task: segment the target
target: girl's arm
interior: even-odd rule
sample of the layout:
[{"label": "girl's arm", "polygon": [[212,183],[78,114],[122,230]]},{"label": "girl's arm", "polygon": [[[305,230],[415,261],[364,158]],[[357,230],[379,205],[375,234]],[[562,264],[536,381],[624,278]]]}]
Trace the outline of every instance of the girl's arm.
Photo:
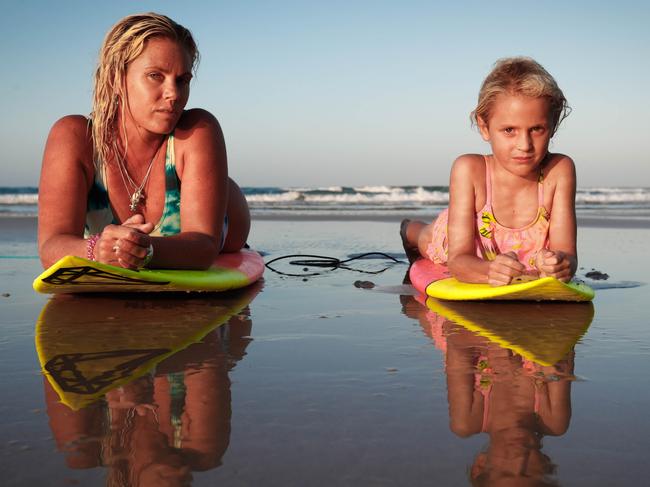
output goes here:
[{"label": "girl's arm", "polygon": [[576,184],[575,165],[569,157],[560,155],[549,169],[548,174],[551,182],[555,181],[555,189],[553,200],[549,232],[549,249],[541,250],[536,259],[536,264],[541,276],[551,276],[563,281],[569,281],[575,273],[577,268],[576,229],[575,197],[576,191]]},{"label": "girl's arm", "polygon": [[454,162],[451,172],[450,183],[450,196],[448,230],[448,267],[453,276],[462,282],[477,283],[488,283],[492,285],[501,285],[508,284],[513,278],[522,274],[525,270],[525,266],[519,262],[513,253],[499,254],[494,261],[486,261],[476,256],[476,188],[478,187],[477,174],[485,174],[484,157],[475,155],[463,155]]},{"label": "girl's arm", "polygon": [[[39,188],[39,203],[38,234],[39,256],[44,267],[48,267],[65,255],[88,256],[88,241],[83,238],[87,205],[87,197],[94,175],[92,142],[87,118],[79,115],[65,116],[54,124],[49,134],[44,153]],[[122,225],[109,225],[94,246],[93,256],[97,261],[125,267],[136,267],[146,254],[150,238],[145,234],[153,228],[150,224],[143,225],[138,219],[128,220]],[[113,250],[113,246],[119,241],[123,250],[119,257]]]},{"label": "girl's arm", "polygon": [[210,266],[220,250],[223,220],[226,213],[228,198],[228,174],[225,144],[222,132],[218,122],[211,114],[203,110],[194,109],[184,113],[175,131],[176,153],[176,167],[181,183],[181,232],[176,235],[161,237],[151,237],[154,252],[150,267],[203,269]]}]

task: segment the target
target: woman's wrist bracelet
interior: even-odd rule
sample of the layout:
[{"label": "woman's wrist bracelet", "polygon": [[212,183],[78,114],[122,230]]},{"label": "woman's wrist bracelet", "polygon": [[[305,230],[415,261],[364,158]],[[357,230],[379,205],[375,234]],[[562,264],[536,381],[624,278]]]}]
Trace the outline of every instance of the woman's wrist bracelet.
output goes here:
[{"label": "woman's wrist bracelet", "polygon": [[153,258],[154,252],[153,246],[151,243],[148,248],[142,264],[142,267],[147,267]]},{"label": "woman's wrist bracelet", "polygon": [[94,252],[96,244],[101,237],[101,232],[90,236],[86,241],[86,255],[87,259],[92,261],[96,261],[95,252]]}]

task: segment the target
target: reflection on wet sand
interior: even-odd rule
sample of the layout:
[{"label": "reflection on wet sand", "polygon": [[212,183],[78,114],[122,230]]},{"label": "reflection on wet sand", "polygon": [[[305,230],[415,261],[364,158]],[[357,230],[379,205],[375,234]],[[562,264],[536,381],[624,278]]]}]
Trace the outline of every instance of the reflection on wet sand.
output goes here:
[{"label": "reflection on wet sand", "polygon": [[477,454],[469,470],[472,485],[537,485],[557,485],[554,478],[555,466],[549,457],[542,452],[542,437],[563,435],[568,429],[571,416],[570,386],[574,378],[574,346],[590,325],[593,315],[593,305],[589,303],[570,304],[554,303],[450,303],[410,296],[402,296],[403,313],[419,321],[424,331],[444,354],[451,430],[460,437],[467,437],[483,432],[489,436],[489,445]]},{"label": "reflection on wet sand", "polygon": [[230,441],[231,400],[229,371],[245,356],[252,325],[247,305],[260,290],[255,286],[238,292],[215,296],[160,298],[146,296],[132,297],[77,297],[51,300],[43,311],[37,325],[37,347],[45,375],[44,383],[46,404],[51,428],[58,448],[65,453],[67,465],[74,469],[107,467],[107,485],[136,486],[189,485],[192,471],[201,471],[218,467]]}]

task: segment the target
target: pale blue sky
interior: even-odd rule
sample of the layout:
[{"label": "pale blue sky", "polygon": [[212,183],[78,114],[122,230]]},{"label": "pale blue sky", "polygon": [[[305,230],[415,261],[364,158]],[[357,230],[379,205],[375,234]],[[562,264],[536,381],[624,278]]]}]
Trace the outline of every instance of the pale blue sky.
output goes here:
[{"label": "pale blue sky", "polygon": [[44,142],[51,124],[64,114],[90,112],[92,72],[103,36],[113,23],[127,14],[151,10],[163,13],[191,29],[203,55],[188,106],[210,109],[221,122],[228,146],[230,174],[244,186],[291,186],[447,184],[450,162],[460,153],[489,151],[468,121],[481,82],[497,58],[523,54],[536,58],[555,76],[574,110],[554,139],[552,150],[569,154],[577,161],[579,186],[650,186],[650,2],[644,1],[427,1],[233,1],[56,2],[38,1],[12,2],[4,6],[0,21],[1,99],[5,114],[0,121],[0,186],[36,185]]}]

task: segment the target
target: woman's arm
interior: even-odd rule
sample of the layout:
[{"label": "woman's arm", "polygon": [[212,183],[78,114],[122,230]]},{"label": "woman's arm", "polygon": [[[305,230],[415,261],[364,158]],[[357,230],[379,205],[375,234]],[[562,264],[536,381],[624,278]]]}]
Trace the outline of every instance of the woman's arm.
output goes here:
[{"label": "woman's arm", "polygon": [[536,260],[536,264],[541,276],[550,276],[565,281],[571,280],[577,269],[576,220],[575,205],[576,183],[575,166],[572,160],[568,156],[559,155],[548,171],[548,179],[555,184],[551,214],[549,233],[549,244],[548,249],[540,251]]},{"label": "woman's arm", "polygon": [[450,195],[448,229],[448,266],[451,273],[460,281],[474,283],[488,283],[492,285],[501,285],[508,284],[513,278],[522,274],[525,270],[525,266],[518,261],[514,253],[499,254],[493,261],[486,261],[476,256],[476,200],[477,174],[485,174],[484,160],[482,156],[470,155],[463,155],[456,160],[452,168],[450,182]]},{"label": "woman's arm", "polygon": [[184,113],[175,131],[176,161],[177,172],[181,181],[181,232],[176,235],[151,238],[155,253],[149,266],[169,268],[190,268],[199,269],[209,267],[219,253],[222,236],[222,226],[228,203],[228,176],[226,150],[223,135],[218,121],[207,111],[195,109]]},{"label": "woman's arm", "polygon": [[[87,207],[87,196],[94,177],[92,141],[87,119],[82,115],[65,116],[54,124],[49,134],[44,153],[39,188],[39,205],[38,231],[39,253],[43,266],[48,267],[65,255],[88,256],[88,241],[83,237]],[[109,225],[96,242],[91,257],[100,262],[131,268],[139,267],[146,254],[150,239],[146,234],[154,227],[150,224],[143,224],[136,216],[120,225]],[[113,250],[117,244],[121,250],[118,253]]]},{"label": "woman's arm", "polygon": [[48,267],[65,255],[86,256],[86,242],[83,238],[87,196],[93,175],[92,162],[92,146],[87,118],[73,115],[62,118],[53,125],[46,142],[39,185],[39,202],[38,233],[39,253],[43,267]]}]

